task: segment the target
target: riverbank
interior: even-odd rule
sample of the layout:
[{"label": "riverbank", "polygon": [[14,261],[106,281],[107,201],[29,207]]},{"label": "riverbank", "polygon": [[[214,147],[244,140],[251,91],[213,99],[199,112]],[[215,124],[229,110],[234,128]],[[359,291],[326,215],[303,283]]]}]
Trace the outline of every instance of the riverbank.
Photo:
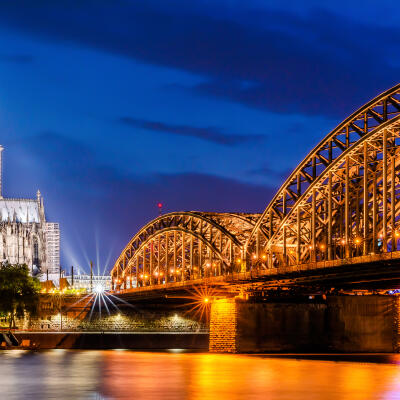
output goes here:
[{"label": "riverbank", "polygon": [[208,351],[209,333],[187,333],[181,332],[177,333],[161,332],[66,332],[16,332],[15,335],[20,343],[24,340],[30,340],[31,343],[36,343],[40,349],[132,349],[161,350],[174,348],[178,349],[201,350]]}]

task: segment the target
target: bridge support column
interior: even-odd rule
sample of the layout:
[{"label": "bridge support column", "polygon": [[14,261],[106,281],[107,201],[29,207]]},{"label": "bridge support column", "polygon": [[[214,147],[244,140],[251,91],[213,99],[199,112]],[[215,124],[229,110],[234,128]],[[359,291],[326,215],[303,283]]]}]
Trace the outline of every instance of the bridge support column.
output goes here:
[{"label": "bridge support column", "polygon": [[393,299],[393,351],[399,353],[400,353],[400,297],[398,296],[394,296]]},{"label": "bridge support column", "polygon": [[223,298],[214,300],[211,305],[210,325],[209,346],[209,352],[228,353],[233,353],[237,352],[236,340],[237,334],[237,305],[235,299],[231,298]]}]

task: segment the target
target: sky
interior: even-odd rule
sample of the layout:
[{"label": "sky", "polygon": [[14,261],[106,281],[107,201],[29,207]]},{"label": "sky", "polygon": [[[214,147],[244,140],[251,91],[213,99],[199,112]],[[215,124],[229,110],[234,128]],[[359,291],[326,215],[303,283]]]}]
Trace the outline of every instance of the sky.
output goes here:
[{"label": "sky", "polygon": [[392,0],[329,1],[227,0],[142,0],[1,0],[0,5],[0,142],[3,146],[3,195],[7,197],[34,197],[38,188],[42,191],[48,220],[61,223],[62,267],[68,269],[73,265],[87,270],[91,259],[100,272],[109,270],[131,237],[145,224],[158,215],[157,202],[163,202],[163,211],[262,212],[280,185],[308,152],[340,122],[370,99],[400,82],[400,29],[398,25],[400,9]]}]

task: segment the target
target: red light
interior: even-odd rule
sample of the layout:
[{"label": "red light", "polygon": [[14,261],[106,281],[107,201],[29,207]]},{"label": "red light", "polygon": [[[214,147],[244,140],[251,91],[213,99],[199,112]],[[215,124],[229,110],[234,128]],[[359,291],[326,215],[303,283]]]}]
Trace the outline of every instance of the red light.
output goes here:
[{"label": "red light", "polygon": [[158,208],[162,208],[163,204],[161,203],[159,203],[157,204]]}]

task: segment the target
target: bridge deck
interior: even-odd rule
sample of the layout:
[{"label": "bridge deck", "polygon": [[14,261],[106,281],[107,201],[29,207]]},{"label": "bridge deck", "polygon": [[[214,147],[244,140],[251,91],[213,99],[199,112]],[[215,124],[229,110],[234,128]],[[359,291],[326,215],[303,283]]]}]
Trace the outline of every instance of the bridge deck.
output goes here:
[{"label": "bridge deck", "polygon": [[124,298],[132,298],[167,297],[174,294],[190,291],[199,286],[205,286],[212,287],[217,294],[237,294],[242,290],[259,287],[263,288],[301,286],[305,286],[318,283],[316,289],[333,284],[339,287],[345,287],[351,284],[354,288],[361,287],[371,287],[394,288],[400,285],[400,251],[328,261],[324,261],[267,269],[256,269],[241,273],[232,273],[228,275],[163,284],[150,285],[142,287],[114,291],[113,293]]}]

